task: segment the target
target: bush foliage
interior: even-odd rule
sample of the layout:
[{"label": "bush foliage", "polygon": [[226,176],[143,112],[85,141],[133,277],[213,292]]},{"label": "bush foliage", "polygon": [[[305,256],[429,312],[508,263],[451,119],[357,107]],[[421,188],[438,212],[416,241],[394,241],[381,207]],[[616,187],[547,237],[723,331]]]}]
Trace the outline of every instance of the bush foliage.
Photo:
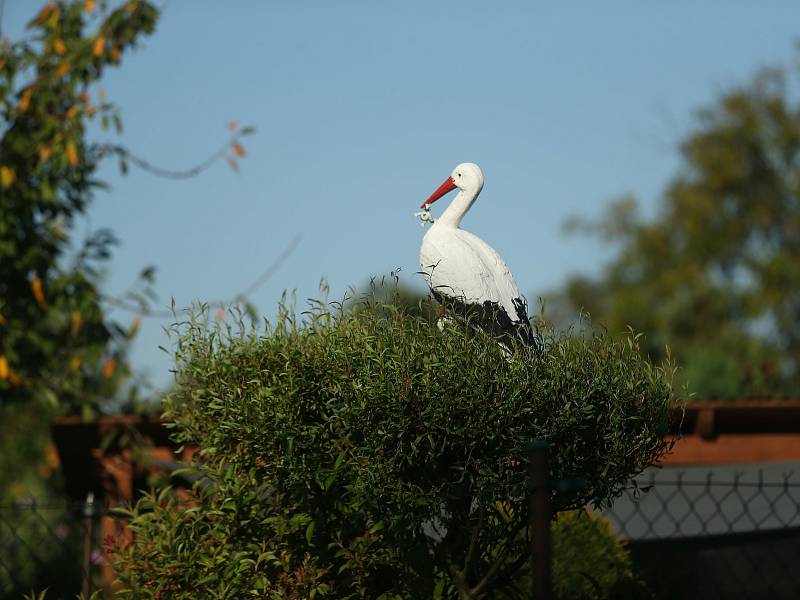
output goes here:
[{"label": "bush foliage", "polygon": [[544,331],[544,352],[520,345],[510,355],[489,335],[456,325],[435,327],[436,310],[426,304],[413,311],[369,298],[351,310],[317,304],[299,319],[287,310],[263,331],[210,324],[202,313],[183,324],[177,343],[177,389],[167,398],[165,415],[180,443],[203,448],[191,469],[198,479],[188,499],[168,492],[148,496],[128,515],[136,535],[128,546],[116,549],[122,584],[129,597],[190,597],[200,592],[222,598],[261,596],[280,598],[421,598],[480,597],[496,592],[518,577],[526,559],[525,444],[539,438],[551,443],[552,477],[584,480],[579,490],[554,494],[557,509],[609,503],[627,481],[663,455],[672,396],[669,371],[641,359],[635,338],[615,343],[603,332],[580,337]]}]

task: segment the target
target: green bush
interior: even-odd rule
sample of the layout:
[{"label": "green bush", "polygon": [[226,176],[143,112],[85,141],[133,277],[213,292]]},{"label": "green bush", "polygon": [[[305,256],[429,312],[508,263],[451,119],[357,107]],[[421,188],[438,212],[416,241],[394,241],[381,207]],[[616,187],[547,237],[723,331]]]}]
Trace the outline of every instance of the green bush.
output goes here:
[{"label": "green bush", "polygon": [[427,304],[414,311],[366,299],[352,311],[315,305],[299,320],[286,311],[262,332],[207,324],[204,314],[183,324],[177,343],[177,386],[166,402],[165,416],[182,444],[202,447],[201,460],[192,467],[199,479],[187,501],[167,491],[147,497],[128,515],[136,535],[132,544],[116,551],[123,597],[309,598],[469,598],[490,594],[514,579],[525,561],[525,444],[540,437],[552,444],[552,477],[582,479],[585,486],[553,497],[558,510],[610,502],[624,484],[663,454],[672,396],[668,372],[641,359],[634,338],[619,344],[602,332],[582,337],[543,332],[544,352],[520,346],[509,356],[491,336],[453,324],[440,331],[426,315],[437,315]]},{"label": "green bush", "polygon": [[559,514],[552,526],[553,554],[553,576],[555,597],[561,600],[600,600],[608,598],[621,599],[642,599],[652,597],[645,585],[635,574],[629,552],[616,536],[610,523],[600,515],[592,512],[570,511]]}]

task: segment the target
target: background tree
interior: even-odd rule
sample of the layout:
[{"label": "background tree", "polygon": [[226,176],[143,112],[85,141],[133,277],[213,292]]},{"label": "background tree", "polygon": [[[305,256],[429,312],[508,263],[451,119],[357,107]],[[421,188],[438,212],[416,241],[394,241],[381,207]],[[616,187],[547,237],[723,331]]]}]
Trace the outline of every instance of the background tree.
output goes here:
[{"label": "background tree", "polygon": [[40,409],[58,407],[89,416],[112,395],[127,369],[124,362],[125,343],[135,332],[138,323],[108,323],[100,300],[98,265],[109,258],[114,237],[107,229],[91,233],[85,241],[74,244],[74,224],[86,212],[94,191],[101,185],[95,176],[99,162],[106,153],[103,147],[86,141],[87,122],[97,119],[104,128],[122,126],[116,107],[105,101],[96,85],[106,69],[119,63],[124,52],[135,46],[138,39],[154,30],[158,11],[148,2],[133,0],[102,16],[94,2],[47,3],[30,24],[31,38],[13,43],[4,40],[0,53],[0,267],[0,400],[3,405],[33,401]]},{"label": "background tree", "polygon": [[[96,174],[102,160],[116,158],[123,173],[130,163],[161,177],[193,177],[222,157],[233,166],[246,153],[239,140],[252,130],[232,124],[230,141],[200,164],[183,172],[167,171],[140,159],[118,143],[95,141],[98,136],[122,132],[121,112],[105,98],[99,85],[107,69],[120,65],[125,55],[155,29],[159,11],[145,0],[124,0],[111,3],[83,0],[46,3],[29,23],[25,39],[0,41],[0,504],[32,495],[40,503],[61,503],[58,454],[52,444],[49,428],[53,415],[76,414],[88,419],[121,403],[109,401],[124,399],[127,410],[135,409],[137,388],[130,385],[126,351],[139,326],[139,316],[151,314],[153,268],[144,266],[141,276],[121,299],[101,294],[101,271],[109,264],[115,237],[109,230],[90,231],[83,240],[77,232],[97,190],[103,187]],[[34,517],[11,523],[16,541],[38,549],[38,560],[31,563],[29,554],[17,552],[12,544],[0,550],[0,590],[29,591],[33,581],[66,595],[74,581],[68,573],[78,573],[77,558],[51,540],[44,549],[35,532]],[[108,303],[134,311],[129,320],[119,323],[107,318]],[[55,531],[60,512],[46,512],[47,524]],[[4,513],[5,522],[18,513]]]},{"label": "background tree", "polygon": [[550,300],[568,315],[582,307],[612,332],[623,332],[628,325],[647,334],[642,348],[656,360],[664,356],[668,345],[682,370],[682,376],[701,400],[797,395],[800,376],[800,103],[790,92],[790,74],[774,69],[761,72],[749,85],[726,92],[717,103],[699,112],[697,128],[680,144],[684,166],[663,192],[658,216],[651,221],[641,218],[634,197],[617,200],[598,223],[574,219],[570,227],[595,234],[620,248],[600,278],[574,277]]}]

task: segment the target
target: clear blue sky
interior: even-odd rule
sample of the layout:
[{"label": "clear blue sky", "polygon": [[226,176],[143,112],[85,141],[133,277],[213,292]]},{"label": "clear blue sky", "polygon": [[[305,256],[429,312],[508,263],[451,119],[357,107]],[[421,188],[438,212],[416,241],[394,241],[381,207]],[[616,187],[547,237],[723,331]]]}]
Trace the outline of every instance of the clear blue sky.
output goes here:
[{"label": "clear blue sky", "polygon": [[[252,297],[261,312],[270,316],[283,289],[297,288],[299,299],[315,295],[320,277],[328,278],[335,298],[348,287],[400,266],[406,282],[414,281],[422,230],[412,214],[460,161],[478,162],[486,175],[484,192],[462,225],[484,238],[503,255],[529,299],[560,284],[569,274],[597,272],[611,252],[595,242],[561,234],[561,224],[570,214],[598,215],[612,198],[633,191],[652,215],[664,182],[679,168],[676,144],[691,127],[693,111],[733,84],[746,82],[759,66],[792,62],[800,28],[800,4],[791,1],[555,2],[225,2],[174,0],[165,3],[158,30],[103,83],[108,97],[123,107],[124,142],[135,152],[164,167],[182,168],[200,161],[225,139],[230,119],[257,127],[257,135],[245,140],[249,153],[238,176],[221,162],[193,181],[167,181],[136,170],[122,178],[110,162],[102,172],[112,191],[98,194],[90,213],[91,227],[111,227],[121,240],[105,285],[111,294],[124,290],[144,265],[158,265],[158,291],[163,305],[229,297],[246,287],[298,232],[304,240],[278,273]],[[157,349],[168,321],[146,320],[133,350],[133,367],[168,386],[170,360]],[[4,33],[16,38],[40,2],[6,0]],[[116,313],[123,322],[134,317]]]}]

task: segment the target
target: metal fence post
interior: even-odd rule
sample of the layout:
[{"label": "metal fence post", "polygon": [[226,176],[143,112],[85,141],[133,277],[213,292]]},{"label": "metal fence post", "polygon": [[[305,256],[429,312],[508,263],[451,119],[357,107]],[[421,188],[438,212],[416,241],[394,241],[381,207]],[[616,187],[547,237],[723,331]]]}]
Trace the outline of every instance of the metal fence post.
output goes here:
[{"label": "metal fence post", "polygon": [[551,501],[551,486],[549,468],[549,444],[543,440],[537,440],[527,446],[527,454],[528,462],[527,475],[529,495],[529,522],[530,552],[533,599],[538,600],[552,600],[551,545],[550,529],[552,512]]},{"label": "metal fence post", "polygon": [[94,503],[94,494],[90,490],[87,495],[84,505],[83,513],[84,521],[84,541],[83,562],[82,585],[82,593],[85,598],[89,598],[91,594],[91,577],[93,537]]}]

